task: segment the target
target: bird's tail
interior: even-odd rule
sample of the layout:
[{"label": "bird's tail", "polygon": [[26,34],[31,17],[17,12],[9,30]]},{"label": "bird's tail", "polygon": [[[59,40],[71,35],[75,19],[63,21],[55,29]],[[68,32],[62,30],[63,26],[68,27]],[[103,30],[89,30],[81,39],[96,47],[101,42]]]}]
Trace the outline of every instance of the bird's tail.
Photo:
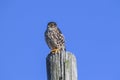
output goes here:
[{"label": "bird's tail", "polygon": [[61,52],[66,52],[66,50],[65,46],[62,46],[61,48]]}]

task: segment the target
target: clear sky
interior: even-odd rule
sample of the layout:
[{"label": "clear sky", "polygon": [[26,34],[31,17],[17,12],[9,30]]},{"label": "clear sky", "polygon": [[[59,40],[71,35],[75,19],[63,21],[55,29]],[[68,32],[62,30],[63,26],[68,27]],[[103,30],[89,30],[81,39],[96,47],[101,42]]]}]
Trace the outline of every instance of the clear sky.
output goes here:
[{"label": "clear sky", "polygon": [[44,32],[46,28],[47,23],[50,21],[55,21],[65,36],[66,41],[67,51],[71,52],[75,55],[77,59],[78,73],[78,80],[120,80],[120,1],[118,0],[0,0],[0,80],[47,80],[46,69],[46,57],[50,51],[44,40]]}]

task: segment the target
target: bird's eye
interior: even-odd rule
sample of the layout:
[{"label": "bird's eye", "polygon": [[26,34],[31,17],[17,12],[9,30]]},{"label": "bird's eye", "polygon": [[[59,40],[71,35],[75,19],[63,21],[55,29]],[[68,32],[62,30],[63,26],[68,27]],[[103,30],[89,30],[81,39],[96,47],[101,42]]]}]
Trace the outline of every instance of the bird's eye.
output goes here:
[{"label": "bird's eye", "polygon": [[49,28],[53,28],[56,27],[56,23],[52,22],[51,22],[49,23],[48,24]]},{"label": "bird's eye", "polygon": [[52,23],[55,25],[56,25],[56,23]]}]

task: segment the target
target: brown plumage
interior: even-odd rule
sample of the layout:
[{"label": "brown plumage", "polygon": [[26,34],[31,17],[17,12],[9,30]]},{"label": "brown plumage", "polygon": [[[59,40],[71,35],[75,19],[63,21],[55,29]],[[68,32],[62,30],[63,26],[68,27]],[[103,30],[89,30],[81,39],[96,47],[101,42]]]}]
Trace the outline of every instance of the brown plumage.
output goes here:
[{"label": "brown plumage", "polygon": [[48,46],[51,50],[51,52],[53,52],[57,53],[59,51],[65,51],[65,42],[64,37],[62,33],[59,28],[58,28],[56,23],[54,22],[49,22],[47,26],[47,28],[45,32],[45,39]]}]

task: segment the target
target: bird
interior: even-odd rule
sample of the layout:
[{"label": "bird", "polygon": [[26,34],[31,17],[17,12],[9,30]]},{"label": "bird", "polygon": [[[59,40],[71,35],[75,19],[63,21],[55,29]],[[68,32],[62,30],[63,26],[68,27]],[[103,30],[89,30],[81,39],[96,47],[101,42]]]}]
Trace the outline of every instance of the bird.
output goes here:
[{"label": "bird", "polygon": [[50,22],[47,24],[47,28],[44,34],[45,36],[45,40],[48,46],[51,50],[50,54],[51,53],[58,53],[62,51],[65,51],[66,50],[65,45],[65,40],[64,36],[61,31],[58,27],[56,23],[57,22]]}]

